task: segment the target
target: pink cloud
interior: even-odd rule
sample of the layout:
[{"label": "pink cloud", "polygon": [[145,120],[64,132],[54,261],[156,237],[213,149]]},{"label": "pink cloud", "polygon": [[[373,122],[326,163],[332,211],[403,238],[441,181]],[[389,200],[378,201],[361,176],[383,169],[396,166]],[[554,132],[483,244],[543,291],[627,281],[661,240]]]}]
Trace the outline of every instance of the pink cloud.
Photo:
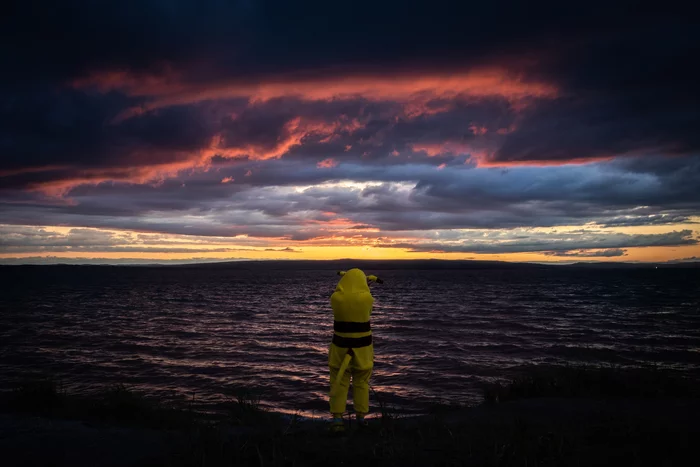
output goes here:
[{"label": "pink cloud", "polygon": [[319,162],[317,165],[318,168],[330,168],[335,167],[339,164],[338,163],[337,161],[331,158],[329,158]]},{"label": "pink cloud", "polygon": [[489,130],[485,127],[472,124],[469,128],[475,136],[476,135],[481,136],[486,134]]}]

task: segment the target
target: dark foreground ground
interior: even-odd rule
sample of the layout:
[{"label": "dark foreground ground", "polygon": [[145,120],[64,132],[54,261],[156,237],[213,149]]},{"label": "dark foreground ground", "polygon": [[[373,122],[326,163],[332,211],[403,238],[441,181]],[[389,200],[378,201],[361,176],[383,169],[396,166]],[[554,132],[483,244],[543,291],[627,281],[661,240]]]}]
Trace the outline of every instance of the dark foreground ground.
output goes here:
[{"label": "dark foreground ground", "polygon": [[324,423],[261,411],[253,394],[238,394],[219,415],[198,414],[183,407],[168,407],[121,387],[109,388],[89,396],[72,396],[63,393],[51,382],[31,382],[3,395],[0,417],[0,466],[310,466],[331,465],[395,466],[417,465],[428,466],[472,465],[477,466],[642,466],[694,465],[697,458],[697,444],[700,439],[700,398],[698,381],[656,371],[632,372],[608,369],[572,368],[531,372],[505,386],[485,388],[483,405],[475,407],[435,406],[433,413],[421,417],[399,418],[386,408],[365,431],[351,425],[345,437],[331,437]]}]

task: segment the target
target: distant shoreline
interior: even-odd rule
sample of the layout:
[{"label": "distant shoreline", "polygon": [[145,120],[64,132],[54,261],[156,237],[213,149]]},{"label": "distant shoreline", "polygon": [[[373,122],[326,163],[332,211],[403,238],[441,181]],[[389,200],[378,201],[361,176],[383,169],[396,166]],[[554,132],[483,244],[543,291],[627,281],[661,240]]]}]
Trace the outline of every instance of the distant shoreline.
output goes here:
[{"label": "distant shoreline", "polygon": [[577,262],[573,263],[541,262],[519,262],[497,261],[429,259],[409,260],[355,259],[349,258],[335,260],[302,260],[298,259],[280,260],[236,260],[189,262],[135,262],[107,263],[93,262],[19,263],[0,263],[0,267],[75,266],[87,267],[91,266],[108,267],[172,267],[182,268],[193,267],[198,268],[205,267],[228,268],[237,269],[264,266],[276,266],[280,268],[308,269],[319,267],[323,269],[352,267],[369,268],[376,270],[407,269],[490,269],[561,268],[607,269],[700,269],[700,261],[684,262]]}]

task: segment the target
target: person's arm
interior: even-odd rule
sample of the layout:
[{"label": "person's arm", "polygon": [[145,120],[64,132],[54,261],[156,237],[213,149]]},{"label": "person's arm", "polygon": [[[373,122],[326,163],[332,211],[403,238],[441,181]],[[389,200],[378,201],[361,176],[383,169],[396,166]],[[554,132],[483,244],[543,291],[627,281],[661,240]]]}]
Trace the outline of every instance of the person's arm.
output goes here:
[{"label": "person's arm", "polygon": [[373,282],[375,282],[380,284],[384,283],[382,282],[384,281],[375,275],[371,275],[367,276],[368,281]]}]

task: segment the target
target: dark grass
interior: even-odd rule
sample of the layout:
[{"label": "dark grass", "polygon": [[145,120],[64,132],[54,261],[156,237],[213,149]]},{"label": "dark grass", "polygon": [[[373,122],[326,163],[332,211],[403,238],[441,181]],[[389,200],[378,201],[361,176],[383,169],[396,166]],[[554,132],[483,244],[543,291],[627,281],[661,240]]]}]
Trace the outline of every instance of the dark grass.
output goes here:
[{"label": "dark grass", "polygon": [[0,397],[0,409],[7,413],[25,413],[52,418],[89,420],[95,422],[109,422],[132,426],[162,429],[175,429],[189,427],[196,416],[186,404],[176,404],[155,398],[120,384],[109,386],[77,395],[68,393],[59,380],[48,378],[39,378],[25,381]]},{"label": "dark grass", "polygon": [[[292,466],[351,465],[374,466],[449,466],[456,465],[493,466],[688,465],[684,459],[695,459],[694,444],[700,437],[700,426],[697,422],[699,404],[682,405],[680,409],[665,411],[667,401],[698,401],[697,381],[662,370],[627,370],[594,367],[530,368],[508,384],[494,385],[484,389],[484,405],[470,408],[450,401],[437,401],[426,416],[417,418],[403,416],[383,401],[378,393],[371,392],[380,407],[380,416],[363,431],[352,425],[347,435],[341,438],[330,436],[324,423],[308,422],[268,412],[261,407],[259,392],[244,388],[236,390],[225,407],[226,413],[215,419],[203,417],[186,405],[169,405],[122,386],[110,387],[82,396],[68,395],[55,380],[36,380],[20,385],[2,397],[2,410],[62,418],[86,418],[134,426],[176,430],[182,434],[180,440],[158,465],[183,466]],[[621,410],[623,401],[642,400],[638,410]],[[593,410],[578,407],[581,401],[605,401]],[[531,402],[541,402],[534,415],[522,409]],[[560,414],[562,407],[571,408],[573,417]],[[549,404],[552,398],[565,401],[566,406]]]},{"label": "dark grass", "polygon": [[83,391],[78,394],[69,394],[60,381],[46,376],[25,381],[17,385],[11,390],[0,394],[0,411],[8,413],[23,413],[52,418],[86,420],[93,422],[114,423],[136,427],[162,429],[190,429],[212,421],[234,426],[263,426],[278,423],[279,415],[265,410],[260,403],[260,395],[251,389],[240,388],[233,391],[228,401],[220,405],[218,413],[206,414],[193,408],[195,400],[177,402],[154,397],[120,384],[107,386],[90,391]]},{"label": "dark grass", "polygon": [[515,400],[539,397],[596,398],[631,398],[700,397],[699,379],[672,370],[655,368],[622,368],[610,366],[566,366],[562,367],[534,367],[523,371],[521,375],[505,384],[498,383],[486,386],[483,392],[484,402],[490,404]]},{"label": "dark grass", "polygon": [[381,420],[366,432],[354,431],[343,439],[331,438],[320,428],[308,430],[293,429],[285,433],[268,433],[225,439],[213,432],[207,433],[189,453],[191,457],[181,456],[182,465],[262,465],[277,466],[300,465],[448,466],[452,465],[513,466],[666,465],[686,465],[685,458],[694,453],[691,441],[700,435],[697,424],[686,429],[675,424],[669,431],[656,419],[646,420],[622,414],[583,419],[536,421],[515,414],[499,413],[497,420],[486,422],[482,420],[471,421],[467,418],[451,423],[439,417],[427,417],[421,420]]}]

